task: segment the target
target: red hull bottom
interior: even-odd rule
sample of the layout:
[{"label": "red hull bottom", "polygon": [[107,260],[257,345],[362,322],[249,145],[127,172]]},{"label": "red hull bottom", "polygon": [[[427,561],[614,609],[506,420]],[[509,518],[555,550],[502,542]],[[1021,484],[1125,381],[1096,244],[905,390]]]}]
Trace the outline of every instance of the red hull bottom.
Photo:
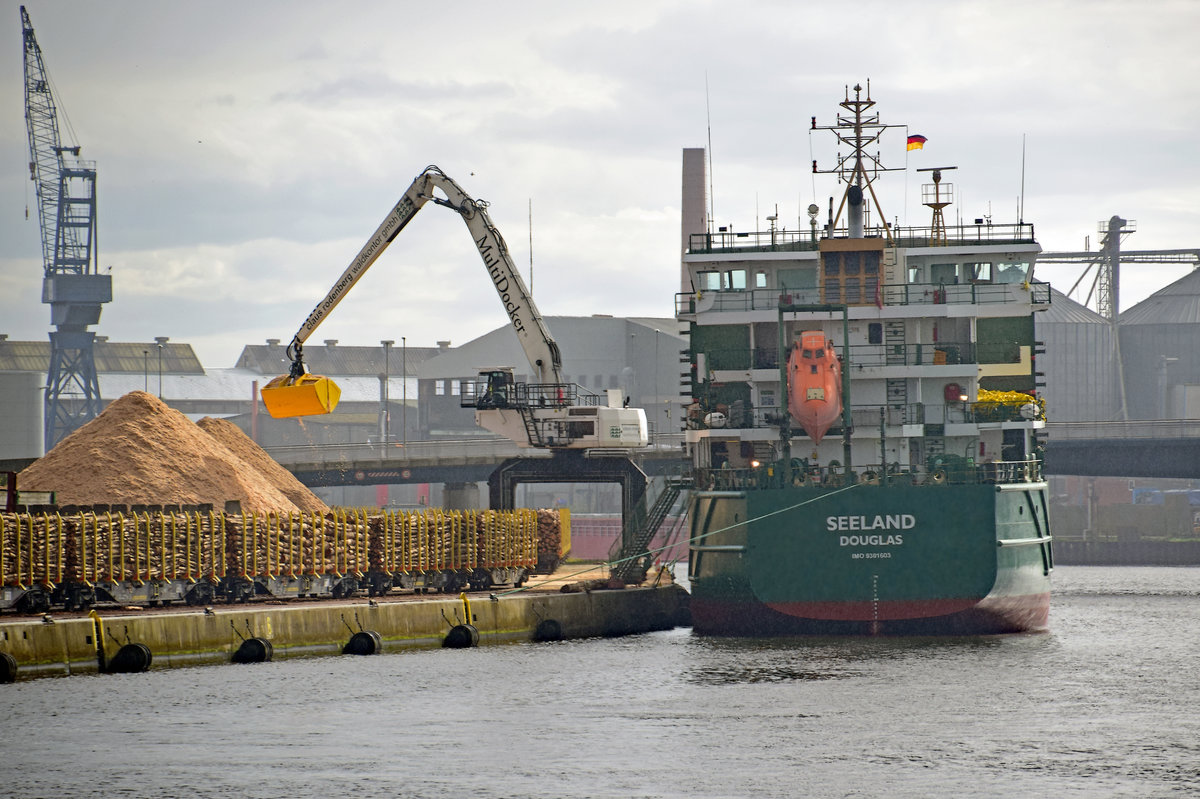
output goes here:
[{"label": "red hull bottom", "polygon": [[[788,635],[979,635],[1042,631],[1048,627],[1050,593],[1017,596],[987,597],[977,602],[957,601],[904,602],[904,618],[876,618],[862,613],[853,603],[840,610],[832,603],[822,603],[822,618],[800,616],[774,609],[762,603],[705,600],[693,596],[690,603],[694,632],[699,634],[754,637]],[[794,613],[802,606],[787,607]]]}]

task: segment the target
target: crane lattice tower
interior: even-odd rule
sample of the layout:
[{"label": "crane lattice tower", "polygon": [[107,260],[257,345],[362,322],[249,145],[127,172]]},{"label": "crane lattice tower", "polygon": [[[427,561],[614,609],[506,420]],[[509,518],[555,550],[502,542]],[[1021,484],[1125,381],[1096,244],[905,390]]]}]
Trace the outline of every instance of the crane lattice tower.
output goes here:
[{"label": "crane lattice tower", "polygon": [[51,349],[45,397],[45,448],[48,452],[59,440],[100,413],[101,398],[94,356],[95,333],[87,329],[99,322],[102,304],[112,300],[111,275],[97,273],[97,221],[96,171],[94,162],[79,160],[80,147],[61,144],[54,95],[29,16],[24,6],[20,7],[24,46],[25,113],[30,152],[30,176],[36,187],[44,269],[42,302],[51,305]]}]

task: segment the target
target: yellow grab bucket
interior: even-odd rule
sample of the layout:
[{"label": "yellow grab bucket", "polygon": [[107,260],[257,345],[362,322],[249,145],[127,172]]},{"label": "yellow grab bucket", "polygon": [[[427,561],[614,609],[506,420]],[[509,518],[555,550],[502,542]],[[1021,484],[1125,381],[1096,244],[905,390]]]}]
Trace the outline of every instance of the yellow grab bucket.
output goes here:
[{"label": "yellow grab bucket", "polygon": [[290,376],[282,376],[274,379],[261,389],[260,394],[270,416],[274,418],[284,418],[331,413],[337,406],[341,392],[339,387],[329,378],[307,373],[293,380]]}]

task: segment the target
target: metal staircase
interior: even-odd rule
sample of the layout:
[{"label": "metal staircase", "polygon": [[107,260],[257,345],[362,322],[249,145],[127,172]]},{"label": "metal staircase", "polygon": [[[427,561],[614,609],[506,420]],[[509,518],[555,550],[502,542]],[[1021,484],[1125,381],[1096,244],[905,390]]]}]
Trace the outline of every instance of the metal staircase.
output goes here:
[{"label": "metal staircase", "polygon": [[611,577],[627,584],[636,584],[642,581],[653,562],[653,553],[648,551],[651,542],[682,492],[692,487],[690,478],[668,477],[662,490],[651,507],[647,508],[648,491],[642,494],[617,544],[610,553]]}]

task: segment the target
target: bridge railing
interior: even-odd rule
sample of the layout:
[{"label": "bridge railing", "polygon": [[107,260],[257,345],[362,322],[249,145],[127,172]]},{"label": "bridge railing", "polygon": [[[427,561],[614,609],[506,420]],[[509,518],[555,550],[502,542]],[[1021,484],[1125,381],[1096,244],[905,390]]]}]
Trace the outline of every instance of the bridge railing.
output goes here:
[{"label": "bridge railing", "polygon": [[1175,419],[1173,420],[1143,420],[1087,422],[1046,422],[1046,432],[1049,440],[1134,439],[1155,439],[1200,438],[1200,420],[1192,419]]},{"label": "bridge railing", "polygon": [[[519,455],[531,457],[551,457],[551,451],[517,447],[511,440],[499,437],[475,437],[464,439],[453,439],[393,441],[386,443],[360,443],[297,445],[266,447],[267,453],[280,464],[335,464],[386,461],[394,464],[466,461],[499,461]],[[653,433],[650,438],[650,444],[645,450],[633,450],[632,455],[679,451],[682,443],[682,433]]]}]

